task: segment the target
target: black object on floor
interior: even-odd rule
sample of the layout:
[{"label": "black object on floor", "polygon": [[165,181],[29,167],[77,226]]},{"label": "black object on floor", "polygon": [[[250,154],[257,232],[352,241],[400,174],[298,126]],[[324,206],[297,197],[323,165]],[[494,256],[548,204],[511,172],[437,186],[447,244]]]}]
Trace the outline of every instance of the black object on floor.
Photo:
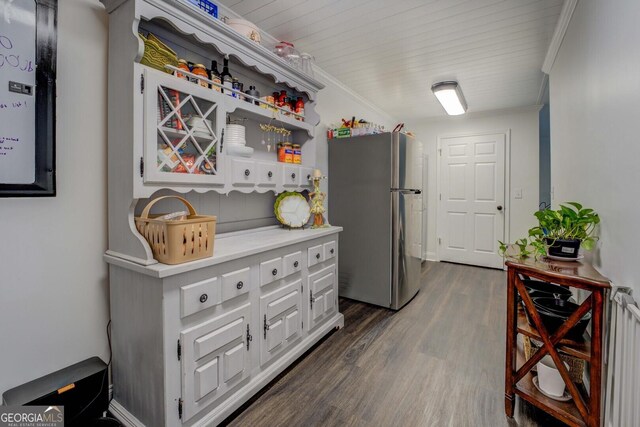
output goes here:
[{"label": "black object on floor", "polygon": [[[94,425],[108,408],[108,369],[107,364],[97,357],[93,357],[14,388],[3,393],[3,405],[38,406],[63,406],[65,415],[65,427]],[[96,424],[106,426],[110,424]]]}]

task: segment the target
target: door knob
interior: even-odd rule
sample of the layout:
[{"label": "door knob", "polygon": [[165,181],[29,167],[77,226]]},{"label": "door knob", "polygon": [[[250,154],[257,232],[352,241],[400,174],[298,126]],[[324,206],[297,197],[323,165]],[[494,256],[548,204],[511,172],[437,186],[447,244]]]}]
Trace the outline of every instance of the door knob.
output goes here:
[{"label": "door knob", "polygon": [[503,209],[503,206],[499,205],[498,207],[497,205],[497,210],[500,211],[504,210]]}]

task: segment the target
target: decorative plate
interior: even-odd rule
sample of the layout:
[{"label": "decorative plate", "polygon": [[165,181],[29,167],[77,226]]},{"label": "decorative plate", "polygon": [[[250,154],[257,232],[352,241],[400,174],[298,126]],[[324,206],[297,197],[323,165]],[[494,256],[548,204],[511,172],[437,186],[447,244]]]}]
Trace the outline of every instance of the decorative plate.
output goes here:
[{"label": "decorative plate", "polygon": [[295,228],[301,228],[308,222],[311,214],[308,202],[302,194],[295,192],[284,192],[276,198],[274,206],[274,212],[277,219],[280,223],[288,227]]}]

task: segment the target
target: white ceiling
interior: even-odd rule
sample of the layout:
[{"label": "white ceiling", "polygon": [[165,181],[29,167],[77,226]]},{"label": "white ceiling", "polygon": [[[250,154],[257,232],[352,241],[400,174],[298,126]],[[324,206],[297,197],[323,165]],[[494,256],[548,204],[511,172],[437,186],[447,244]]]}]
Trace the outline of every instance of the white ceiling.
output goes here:
[{"label": "white ceiling", "polygon": [[333,76],[389,114],[404,121],[446,115],[429,89],[434,82],[453,79],[459,82],[469,105],[469,113],[529,106],[537,103],[543,80],[542,65],[562,7],[562,0],[257,0],[218,0],[276,38],[293,42],[299,50],[308,52],[315,56],[317,64]]}]

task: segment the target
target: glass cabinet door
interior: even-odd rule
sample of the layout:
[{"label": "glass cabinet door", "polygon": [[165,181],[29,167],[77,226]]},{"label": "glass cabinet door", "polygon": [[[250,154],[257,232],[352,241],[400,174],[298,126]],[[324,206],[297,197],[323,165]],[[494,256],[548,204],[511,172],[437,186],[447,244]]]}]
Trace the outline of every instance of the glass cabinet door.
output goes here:
[{"label": "glass cabinet door", "polygon": [[224,164],[220,155],[221,130],[224,123],[224,113],[220,105],[223,100],[222,95],[213,90],[156,70],[145,68],[144,110],[145,120],[144,148],[145,158],[144,181],[151,183],[216,184],[224,182],[223,168]]}]

